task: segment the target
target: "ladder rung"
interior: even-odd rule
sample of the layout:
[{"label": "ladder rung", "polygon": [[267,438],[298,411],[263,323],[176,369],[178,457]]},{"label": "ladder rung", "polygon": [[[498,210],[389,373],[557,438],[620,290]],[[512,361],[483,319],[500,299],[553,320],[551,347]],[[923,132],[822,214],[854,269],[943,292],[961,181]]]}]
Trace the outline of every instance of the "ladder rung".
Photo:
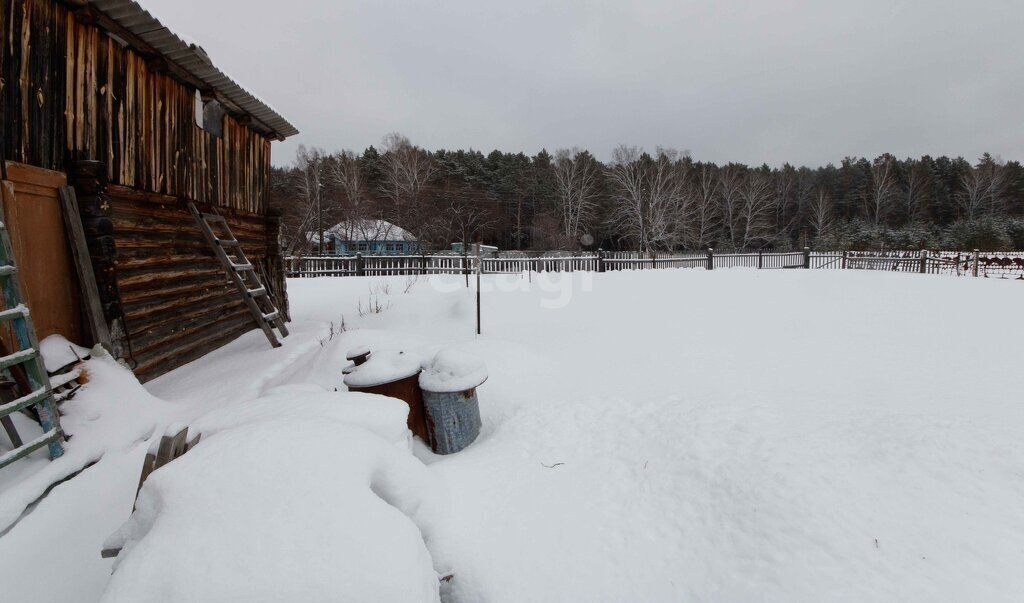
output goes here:
[{"label": "ladder rung", "polygon": [[9,276],[14,274],[17,272],[17,268],[12,265],[5,265],[0,267],[0,277],[5,276]]},{"label": "ladder rung", "polygon": [[56,429],[52,429],[35,439],[25,444],[20,447],[9,451],[0,456],[0,468],[12,463],[36,450],[60,439],[60,434]]},{"label": "ladder rung", "polygon": [[0,416],[6,416],[25,408],[39,403],[47,398],[50,394],[49,390],[44,387],[36,390],[27,395],[0,406]]},{"label": "ladder rung", "polygon": [[264,321],[269,322],[276,320],[279,316],[279,311],[276,310],[270,313],[262,315]]},{"label": "ladder rung", "polygon": [[207,221],[214,222],[226,223],[225,217],[215,214],[202,214],[203,219]]},{"label": "ladder rung", "polygon": [[227,239],[215,238],[216,242],[223,247],[239,247],[240,243],[235,239]]},{"label": "ladder rung", "polygon": [[0,370],[5,369],[11,366],[17,365],[36,358],[36,351],[33,347],[10,354],[6,356],[0,357]]},{"label": "ladder rung", "polygon": [[232,263],[231,265],[234,270],[239,271],[252,271],[254,268],[251,263],[243,264],[236,264]]},{"label": "ladder rung", "polygon": [[16,306],[6,310],[0,311],[0,322],[14,320],[19,318],[23,318],[28,315],[28,308],[23,304],[19,304]]},{"label": "ladder rung", "polygon": [[256,288],[251,289],[247,289],[247,293],[252,297],[258,297],[266,295],[267,293],[265,286],[261,286]]}]

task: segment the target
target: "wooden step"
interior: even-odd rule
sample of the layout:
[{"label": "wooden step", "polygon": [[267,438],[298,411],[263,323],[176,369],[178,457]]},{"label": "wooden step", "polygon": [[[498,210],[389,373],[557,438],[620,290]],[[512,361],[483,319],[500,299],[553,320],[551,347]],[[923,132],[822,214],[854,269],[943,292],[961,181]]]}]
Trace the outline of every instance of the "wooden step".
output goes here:
[{"label": "wooden step", "polygon": [[9,451],[0,456],[0,469],[30,454],[36,450],[55,442],[61,441],[61,435],[55,428],[48,432],[29,442],[19,447]]},{"label": "wooden step", "polygon": [[0,311],[0,322],[15,320],[27,316],[28,312],[28,308],[22,304],[20,304],[12,308]]},{"label": "wooden step", "polygon": [[37,357],[37,350],[30,348],[28,349],[19,351],[6,356],[0,357],[0,370],[2,370],[12,366],[21,364]]},{"label": "wooden step", "polygon": [[6,416],[25,408],[39,403],[47,398],[50,394],[48,388],[43,387],[34,391],[27,395],[5,404],[0,405],[0,416]]}]

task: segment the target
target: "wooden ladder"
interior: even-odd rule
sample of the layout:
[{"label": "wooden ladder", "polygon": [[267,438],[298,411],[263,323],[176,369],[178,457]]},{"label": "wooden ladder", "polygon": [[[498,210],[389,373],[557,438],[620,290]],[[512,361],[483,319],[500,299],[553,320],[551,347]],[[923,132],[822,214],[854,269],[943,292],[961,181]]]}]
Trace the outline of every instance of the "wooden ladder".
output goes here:
[{"label": "wooden ladder", "polygon": [[233,235],[225,218],[217,214],[209,214],[200,212],[193,203],[189,203],[189,209],[197,221],[204,236],[218,258],[225,271],[238,290],[257,324],[263,331],[273,347],[282,345],[273,331],[276,327],[282,337],[286,337],[288,333],[283,317],[273,302],[265,285],[256,273],[255,267],[246,257],[239,242]]},{"label": "wooden ladder", "polygon": [[[6,309],[0,311],[0,323],[10,323],[16,351],[0,357],[0,370],[21,367],[25,377],[20,397],[7,403],[0,403],[0,420],[13,445],[13,449],[0,455],[0,469],[47,445],[51,460],[63,454],[63,436],[49,378],[41,357],[36,334],[29,310],[22,300],[10,236],[5,224],[0,220],[0,285]],[[30,407],[36,407],[43,434],[27,443],[21,440],[10,417],[14,413]],[[5,214],[0,203],[0,219]]]}]

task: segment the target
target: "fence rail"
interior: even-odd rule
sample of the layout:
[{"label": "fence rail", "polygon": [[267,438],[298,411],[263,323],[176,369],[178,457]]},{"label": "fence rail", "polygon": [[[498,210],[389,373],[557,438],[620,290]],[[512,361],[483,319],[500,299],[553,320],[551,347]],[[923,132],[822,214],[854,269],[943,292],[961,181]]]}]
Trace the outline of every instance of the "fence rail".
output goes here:
[{"label": "fence rail", "polygon": [[[1024,252],[889,251],[883,252],[810,251],[784,252],[765,251],[718,253],[710,249],[705,252],[681,252],[669,254],[645,254],[637,252],[606,252],[575,254],[546,253],[530,255],[520,252],[508,252],[481,258],[481,272],[488,274],[517,274],[525,272],[568,272],[583,271],[598,272],[676,268],[719,269],[724,268],[787,269],[849,269],[965,275],[1024,279]],[[352,256],[300,256],[284,258],[287,275],[294,278],[332,276],[467,274],[477,271],[477,257],[451,254],[425,255],[358,255]]]}]

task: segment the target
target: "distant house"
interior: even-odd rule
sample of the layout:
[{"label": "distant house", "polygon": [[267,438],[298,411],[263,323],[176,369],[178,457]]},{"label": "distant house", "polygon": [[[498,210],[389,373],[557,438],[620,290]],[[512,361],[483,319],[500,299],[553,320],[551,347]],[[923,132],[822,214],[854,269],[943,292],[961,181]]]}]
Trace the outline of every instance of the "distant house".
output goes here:
[{"label": "distant house", "polygon": [[351,255],[356,253],[386,255],[391,254],[397,255],[417,253],[421,250],[417,237],[404,229],[384,220],[352,220],[339,223],[325,231],[325,253],[337,255]]}]

